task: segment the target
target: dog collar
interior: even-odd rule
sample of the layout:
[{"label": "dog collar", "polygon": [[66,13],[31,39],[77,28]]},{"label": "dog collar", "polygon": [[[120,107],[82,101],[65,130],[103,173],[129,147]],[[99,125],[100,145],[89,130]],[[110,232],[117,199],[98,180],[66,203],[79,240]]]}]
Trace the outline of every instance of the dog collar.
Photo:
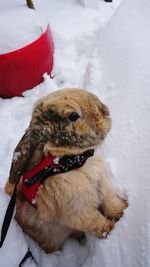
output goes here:
[{"label": "dog collar", "polygon": [[50,154],[49,155],[48,157],[42,159],[42,161],[35,167],[31,170],[26,173],[22,176],[22,190],[25,197],[32,205],[36,207],[37,197],[37,193],[41,185],[46,179],[47,178],[55,174],[63,173],[83,166],[88,158],[94,155],[94,150],[88,150],[80,154],[76,155],[72,155],[60,157],[56,157]]}]

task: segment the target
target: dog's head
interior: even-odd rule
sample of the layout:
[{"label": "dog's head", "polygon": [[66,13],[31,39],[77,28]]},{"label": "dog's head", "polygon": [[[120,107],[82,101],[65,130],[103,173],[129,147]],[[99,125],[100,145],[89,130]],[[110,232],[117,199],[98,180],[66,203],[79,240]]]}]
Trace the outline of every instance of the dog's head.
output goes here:
[{"label": "dog's head", "polygon": [[37,102],[33,111],[32,118],[29,127],[21,140],[15,150],[14,155],[19,155],[16,157],[14,156],[10,173],[10,182],[14,183],[19,175],[21,175],[25,169],[36,149],[40,147],[41,155],[51,153],[56,155],[73,154],[77,154],[89,149],[95,149],[104,139],[111,127],[111,120],[109,111],[106,105],[105,105],[94,95],[82,89],[63,89],[50,94],[48,96],[44,97]]}]

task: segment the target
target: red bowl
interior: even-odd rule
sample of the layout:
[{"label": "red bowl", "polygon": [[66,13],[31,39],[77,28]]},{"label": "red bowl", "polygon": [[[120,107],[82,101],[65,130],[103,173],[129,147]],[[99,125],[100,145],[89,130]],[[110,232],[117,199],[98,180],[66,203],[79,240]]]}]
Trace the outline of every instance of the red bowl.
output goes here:
[{"label": "red bowl", "polygon": [[26,46],[12,52],[0,55],[0,97],[6,98],[10,98],[14,96],[21,96],[23,91],[30,89],[37,85],[43,81],[43,74],[46,73],[50,74],[53,66],[53,54],[54,50],[51,32],[49,25],[45,32],[37,39],[33,42]]}]

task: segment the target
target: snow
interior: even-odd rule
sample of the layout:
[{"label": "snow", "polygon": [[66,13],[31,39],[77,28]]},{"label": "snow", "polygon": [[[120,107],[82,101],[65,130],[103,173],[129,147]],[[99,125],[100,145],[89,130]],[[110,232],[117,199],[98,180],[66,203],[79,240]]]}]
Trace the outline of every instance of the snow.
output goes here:
[{"label": "snow", "polygon": [[[25,5],[25,1],[23,2],[21,6],[20,3],[16,1],[16,5],[14,2],[13,9],[11,6],[4,10],[0,8],[0,54],[3,54],[14,51],[27,45],[31,43],[41,36],[43,32],[45,32],[47,24],[47,22],[43,15],[41,13],[29,8]],[[1,1],[3,0],[0,0],[0,6],[1,8]]]},{"label": "snow", "polygon": [[84,6],[88,8],[91,8],[98,9],[99,3],[99,1],[97,0],[91,1],[93,0],[78,0],[78,2],[82,4]]},{"label": "snow", "polygon": [[20,155],[21,155],[21,152],[15,152],[13,155],[12,161],[13,159],[13,161],[17,161],[18,160]]},{"label": "snow", "polygon": [[[117,0],[112,3],[99,1],[99,10],[83,8],[76,0],[39,0],[34,2],[38,10],[43,11],[50,23],[53,33],[55,49],[53,74],[55,78],[51,79],[45,74],[45,81],[34,89],[24,93],[24,98],[17,97],[5,100],[0,99],[0,112],[1,116],[0,125],[0,145],[1,151],[0,168],[0,226],[1,226],[9,198],[2,192],[8,176],[14,148],[23,134],[28,125],[34,104],[37,99],[59,88],[71,86],[85,87],[95,93],[109,106],[113,122],[112,130],[98,153],[103,154],[107,162],[109,178],[116,188],[120,196],[128,199],[129,206],[124,215],[116,224],[115,228],[105,240],[101,240],[87,234],[87,240],[82,243],[72,239],[68,239],[62,250],[52,254],[47,254],[32,240],[24,234],[14,219],[13,219],[3,247],[0,251],[0,266],[7,267],[17,267],[29,247],[37,263],[29,258],[23,266],[61,267],[150,267],[150,221],[149,192],[150,183],[149,179],[150,129],[149,125],[150,117],[150,89],[150,62],[149,57],[150,37],[149,33],[150,23],[150,0]],[[7,0],[4,8],[4,1],[0,0],[0,6],[4,9],[12,8],[12,4]]]}]

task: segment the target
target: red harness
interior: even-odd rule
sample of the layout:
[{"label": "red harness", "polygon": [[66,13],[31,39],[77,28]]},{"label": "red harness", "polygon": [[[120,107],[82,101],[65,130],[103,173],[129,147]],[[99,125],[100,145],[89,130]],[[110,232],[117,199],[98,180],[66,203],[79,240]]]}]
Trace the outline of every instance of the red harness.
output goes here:
[{"label": "red harness", "polygon": [[49,157],[45,158],[43,158],[41,162],[35,167],[26,173],[22,176],[22,187],[23,193],[25,197],[32,205],[36,205],[37,195],[37,193],[41,185],[40,181],[38,180],[33,184],[31,185],[33,186],[28,187],[26,184],[27,181],[30,181],[31,178],[42,170],[49,165],[55,168],[59,167],[59,164],[55,163],[60,159],[55,157],[50,154]]},{"label": "red harness", "polygon": [[77,155],[72,155],[60,157],[56,157],[49,154],[48,158],[43,158],[41,162],[35,167],[31,170],[26,173],[22,176],[22,187],[23,193],[26,199],[34,206],[36,206],[37,197],[37,193],[41,185],[45,180],[47,178],[55,174],[66,172],[83,166],[86,161],[89,157],[93,156],[94,152],[94,150],[89,150]]}]

